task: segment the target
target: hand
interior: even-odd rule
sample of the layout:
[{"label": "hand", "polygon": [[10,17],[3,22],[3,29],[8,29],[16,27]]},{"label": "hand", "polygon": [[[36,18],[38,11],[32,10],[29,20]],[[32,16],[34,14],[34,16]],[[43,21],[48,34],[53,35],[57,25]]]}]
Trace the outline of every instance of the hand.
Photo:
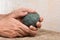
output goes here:
[{"label": "hand", "polygon": [[[22,36],[23,32],[20,28],[21,28],[20,22],[13,18],[6,17],[1,20],[0,21],[0,34],[1,36],[10,37],[15,37],[19,35],[20,36]],[[20,31],[21,33],[20,34],[16,31]]]},{"label": "hand", "polygon": [[[0,21],[1,26],[0,24],[1,28],[0,26],[0,35],[7,37],[12,37],[21,36],[32,35],[32,36],[36,35],[37,31],[36,28],[35,28],[32,26],[31,25],[29,29],[26,25],[25,25],[19,21],[20,20],[15,18],[21,17],[20,18],[28,14],[26,13],[29,12],[34,12],[34,10],[23,8],[21,9],[15,10],[15,11],[6,16],[1,20]],[[42,25],[39,23],[44,19],[40,18],[40,22],[38,22],[37,21],[37,26],[38,28]]]},{"label": "hand", "polygon": [[[36,12],[35,10],[32,9],[22,8],[14,11],[10,14],[10,17],[17,18],[17,20],[19,20],[20,21],[21,19],[20,18],[28,14],[28,12]],[[40,20],[36,23],[37,28],[36,28],[33,26],[32,25],[30,26],[30,30],[31,30],[30,35],[34,36],[33,35],[36,35],[37,34],[37,28],[40,28],[41,27],[41,23],[43,21],[43,18],[42,17],[40,17]],[[33,32],[31,33],[31,32]]]},{"label": "hand", "polygon": [[[32,31],[26,26],[19,21],[13,18],[7,17],[3,18],[5,19],[0,20],[0,35],[6,37],[10,37],[10,38],[18,36],[22,37],[27,35],[30,34],[30,31],[32,35],[33,31]],[[35,34],[35,33],[34,32],[34,34]]]},{"label": "hand", "polygon": [[[9,16],[17,19],[20,21],[21,19],[20,18],[28,14],[28,12],[37,12],[35,10],[27,8],[21,8],[19,9],[18,9],[10,13]],[[41,23],[43,20],[43,18],[41,16],[40,19],[36,24],[37,28],[40,28],[41,27]]]}]

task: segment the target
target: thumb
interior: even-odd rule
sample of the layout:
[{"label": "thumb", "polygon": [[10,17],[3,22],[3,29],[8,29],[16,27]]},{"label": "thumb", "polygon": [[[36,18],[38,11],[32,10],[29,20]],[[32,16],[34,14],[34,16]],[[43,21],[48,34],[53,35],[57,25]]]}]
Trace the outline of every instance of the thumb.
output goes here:
[{"label": "thumb", "polygon": [[18,17],[22,17],[27,15],[27,12],[20,12],[18,13],[11,13],[10,12],[9,17],[17,18]]}]

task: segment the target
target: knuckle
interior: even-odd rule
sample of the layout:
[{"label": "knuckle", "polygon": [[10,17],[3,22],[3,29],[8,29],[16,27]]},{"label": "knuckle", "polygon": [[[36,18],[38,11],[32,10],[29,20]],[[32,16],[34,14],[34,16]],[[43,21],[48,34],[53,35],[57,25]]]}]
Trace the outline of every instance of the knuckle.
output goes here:
[{"label": "knuckle", "polygon": [[29,34],[32,36],[33,36],[37,35],[37,31],[34,31]]},{"label": "knuckle", "polygon": [[17,36],[22,37],[24,36],[20,34]]},{"label": "knuckle", "polygon": [[25,31],[28,33],[30,33],[30,30],[28,29]]}]

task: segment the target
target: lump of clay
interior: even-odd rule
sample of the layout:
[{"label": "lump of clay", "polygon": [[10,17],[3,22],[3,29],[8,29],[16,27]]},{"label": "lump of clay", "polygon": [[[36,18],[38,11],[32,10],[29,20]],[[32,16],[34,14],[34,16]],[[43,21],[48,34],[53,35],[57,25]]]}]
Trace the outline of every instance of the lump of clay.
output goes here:
[{"label": "lump of clay", "polygon": [[22,22],[29,27],[31,25],[35,26],[36,27],[37,20],[38,22],[40,17],[39,14],[36,12],[30,12],[25,16],[23,17]]}]

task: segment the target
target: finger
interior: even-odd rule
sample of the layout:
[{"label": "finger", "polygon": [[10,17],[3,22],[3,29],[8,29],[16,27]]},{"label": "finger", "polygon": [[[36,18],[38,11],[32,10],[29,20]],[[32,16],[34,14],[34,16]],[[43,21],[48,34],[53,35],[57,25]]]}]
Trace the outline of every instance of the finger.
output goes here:
[{"label": "finger", "polygon": [[20,22],[20,27],[18,27],[24,31],[24,32],[29,33],[30,33],[30,29],[25,25],[21,23]]},{"label": "finger", "polygon": [[14,30],[19,33],[18,36],[26,36],[28,34],[26,33],[22,30],[20,29],[16,29],[18,30]]},{"label": "finger", "polygon": [[36,24],[37,28],[41,28],[41,22],[37,22]]},{"label": "finger", "polygon": [[35,31],[38,29],[36,28],[35,27],[31,25],[29,28],[34,31]]},{"label": "finger", "polygon": [[18,25],[16,26],[25,32],[28,33],[30,32],[30,28],[29,30],[28,26],[24,25],[24,24],[17,20],[15,20],[15,24]]},{"label": "finger", "polygon": [[20,12],[14,12],[9,14],[8,17],[14,17],[12,18],[22,17],[28,14],[26,13],[28,12],[22,12],[18,11]]},{"label": "finger", "polygon": [[33,9],[29,8],[20,8],[19,10],[23,11],[24,12],[37,12]]},{"label": "finger", "polygon": [[36,32],[31,30],[26,26],[23,24],[19,25],[23,27],[20,27],[22,30],[28,34],[34,35],[32,34],[34,34],[35,36]]},{"label": "finger", "polygon": [[[9,30],[14,33],[13,34],[11,33],[10,34],[12,34],[11,36],[13,37],[20,36],[20,37],[23,37],[23,35],[19,33],[16,30],[13,30],[13,29]],[[14,36],[12,36],[12,35],[14,35]]]},{"label": "finger", "polygon": [[[19,33],[24,36],[27,35],[24,31],[25,29],[27,32],[28,27],[24,27],[21,23],[21,22],[13,18],[11,19],[14,21],[12,25],[14,25],[14,29],[10,29],[13,30]],[[22,26],[21,27],[21,25],[22,25]]]},{"label": "finger", "polygon": [[16,37],[18,36],[23,37],[23,35],[17,32],[16,31],[17,36]]},{"label": "finger", "polygon": [[37,31],[34,31],[32,29],[29,35],[31,36],[35,36],[37,33]]},{"label": "finger", "polygon": [[38,21],[42,22],[43,21],[43,17],[40,17],[40,20]]},{"label": "finger", "polygon": [[29,27],[25,25],[19,21],[15,19],[11,19],[14,21],[14,25],[16,25],[16,27],[20,28],[22,30],[28,34],[29,34],[31,30],[28,28]]},{"label": "finger", "polygon": [[22,36],[22,35],[17,32],[13,30],[8,30],[10,31],[5,31],[6,35],[11,38],[15,37],[19,35]]}]

